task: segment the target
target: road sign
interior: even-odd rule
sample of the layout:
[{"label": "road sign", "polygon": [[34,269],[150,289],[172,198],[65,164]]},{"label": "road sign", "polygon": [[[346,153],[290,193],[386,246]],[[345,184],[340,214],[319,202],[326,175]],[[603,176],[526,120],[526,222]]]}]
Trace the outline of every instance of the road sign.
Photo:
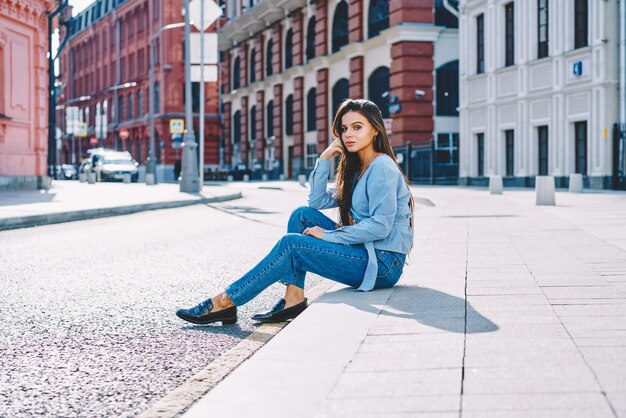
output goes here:
[{"label": "road sign", "polygon": [[[218,35],[215,33],[204,33],[204,64],[218,64]],[[201,33],[190,33],[190,62],[192,65],[196,64],[200,64],[201,58],[201,52],[200,41]]]},{"label": "road sign", "polygon": [[76,137],[79,137],[84,138],[88,136],[88,126],[86,122],[76,122],[74,132],[73,132]]},{"label": "road sign", "polygon": [[[221,8],[212,0],[191,0],[189,4],[189,17],[195,27],[202,31],[204,31],[216,21],[223,13]],[[203,19],[204,28],[201,28],[201,1],[204,1],[204,21]]]},{"label": "road sign", "polygon": [[177,134],[179,135],[184,133],[184,119],[171,119],[170,122],[170,134],[174,135]]},{"label": "road sign", "polygon": [[123,129],[119,131],[119,138],[122,139],[128,139],[130,135],[129,131],[127,129]]}]

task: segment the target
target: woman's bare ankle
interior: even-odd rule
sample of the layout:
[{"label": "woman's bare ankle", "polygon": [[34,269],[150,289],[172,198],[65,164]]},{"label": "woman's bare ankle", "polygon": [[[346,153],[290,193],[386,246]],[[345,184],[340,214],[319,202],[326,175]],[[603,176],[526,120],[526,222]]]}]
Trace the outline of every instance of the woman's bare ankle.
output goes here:
[{"label": "woman's bare ankle", "polygon": [[286,293],[284,297],[285,303],[285,309],[296,305],[303,302],[305,300],[304,289],[298,287],[294,285],[287,285]]},{"label": "woman's bare ankle", "polygon": [[215,312],[230,308],[231,307],[235,306],[234,304],[226,293],[220,293],[211,299],[213,304],[213,307],[212,312]]}]

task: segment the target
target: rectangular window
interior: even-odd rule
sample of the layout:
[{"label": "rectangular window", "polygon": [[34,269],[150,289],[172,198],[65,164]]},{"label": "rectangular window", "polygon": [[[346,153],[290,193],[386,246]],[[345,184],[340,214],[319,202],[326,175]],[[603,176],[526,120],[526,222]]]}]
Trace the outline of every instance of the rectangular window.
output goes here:
[{"label": "rectangular window", "polygon": [[549,0],[538,0],[538,58],[543,58],[549,56]]},{"label": "rectangular window", "polygon": [[587,175],[587,121],[575,123],[575,172],[580,174]]},{"label": "rectangular window", "polygon": [[485,69],[484,54],[484,14],[479,14],[476,19],[476,26],[477,34],[476,32],[477,52],[477,67],[476,72],[479,74],[484,73]]},{"label": "rectangular window", "polygon": [[484,133],[480,133],[478,134],[477,135],[477,169],[478,167],[477,173],[479,177],[483,177],[484,175]]},{"label": "rectangular window", "polygon": [[575,20],[574,24],[575,38],[575,49],[586,47],[588,44],[588,0],[575,0],[574,11],[574,15]]},{"label": "rectangular window", "polygon": [[153,20],[158,20],[160,16],[160,1],[158,0],[153,0]]},{"label": "rectangular window", "polygon": [[512,2],[505,5],[505,66],[510,66],[514,65],[515,58],[514,55],[514,3]]},{"label": "rectangular window", "polygon": [[134,54],[131,54],[129,57],[129,79],[133,79],[135,76],[135,58]]},{"label": "rectangular window", "polygon": [[510,177],[514,176],[514,130],[505,130],[505,138],[506,160],[506,176]]},{"label": "rectangular window", "polygon": [[318,156],[317,151],[317,145],[315,144],[307,144],[306,151],[306,168],[310,169],[314,168],[316,160]]},{"label": "rectangular window", "polygon": [[144,51],[145,50],[141,49],[138,52],[138,62],[137,64],[139,76],[144,74],[145,67],[144,66],[145,64]]},{"label": "rectangular window", "polygon": [[5,59],[4,48],[0,45],[0,116],[5,115]]},{"label": "rectangular window", "polygon": [[456,165],[459,163],[458,148],[459,133],[438,133],[436,139],[436,160],[438,164],[449,165]]},{"label": "rectangular window", "polygon": [[548,174],[548,126],[540,126],[536,129],[538,129],[538,175],[544,176]]}]

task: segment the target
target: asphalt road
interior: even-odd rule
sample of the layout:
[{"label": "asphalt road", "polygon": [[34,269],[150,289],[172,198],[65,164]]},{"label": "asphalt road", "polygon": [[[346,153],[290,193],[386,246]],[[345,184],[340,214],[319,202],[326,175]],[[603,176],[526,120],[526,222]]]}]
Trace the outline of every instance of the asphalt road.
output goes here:
[{"label": "asphalt road", "polygon": [[[281,295],[283,287],[277,284],[239,310],[239,324],[232,326],[188,326],[173,315],[177,308],[191,306],[216,293],[244,273],[269,250],[286,229],[286,223],[291,210],[306,203],[306,190],[259,190],[257,184],[244,185],[244,198],[220,204],[196,206],[116,217],[0,232],[0,398],[0,416],[23,417],[36,415],[57,416],[132,416],[144,410],[256,329],[250,315],[270,308]],[[322,279],[310,275],[307,286],[313,286]]]}]

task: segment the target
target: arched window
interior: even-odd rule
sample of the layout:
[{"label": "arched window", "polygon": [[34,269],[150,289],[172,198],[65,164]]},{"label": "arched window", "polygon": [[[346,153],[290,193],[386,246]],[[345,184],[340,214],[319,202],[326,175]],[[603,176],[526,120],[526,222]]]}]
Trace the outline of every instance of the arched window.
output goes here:
[{"label": "arched window", "polygon": [[256,106],[252,106],[250,110],[249,117],[249,121],[250,125],[249,128],[250,135],[249,137],[251,142],[257,139],[256,130]]},{"label": "arched window", "polygon": [[459,96],[459,64],[458,59],[447,63],[436,69],[436,90],[437,94],[436,107],[436,114],[439,116],[458,116]]},{"label": "arched window", "polygon": [[286,99],[285,104],[285,131],[286,135],[293,135],[293,95],[289,95]]},{"label": "arched window", "polygon": [[238,144],[240,143],[241,129],[241,116],[240,111],[236,111],[233,117],[233,130],[232,128],[233,136],[233,144]]},{"label": "arched window", "polygon": [[266,114],[267,138],[274,136],[274,107],[273,100],[272,100],[268,102],[267,107]]},{"label": "arched window", "polygon": [[348,6],[345,0],[343,0],[337,5],[334,16],[332,27],[332,53],[337,52],[343,46],[348,45],[348,35],[349,31],[348,24]]},{"label": "arched window", "polygon": [[154,88],[154,110],[155,114],[160,112],[160,87],[159,83],[155,83]]},{"label": "arched window", "polygon": [[271,38],[267,44],[266,57],[266,74],[269,78],[273,73],[273,41]]},{"label": "arched window", "polygon": [[389,27],[389,0],[371,0],[368,13],[368,39],[377,36],[380,32]]},{"label": "arched window", "polygon": [[307,95],[307,131],[316,131],[316,88],[311,88]]},{"label": "arched window", "polygon": [[233,87],[232,85],[233,90],[235,90],[239,89],[241,84],[240,75],[240,58],[236,57],[233,64]]},{"label": "arched window", "polygon": [[390,89],[389,67],[378,67],[371,75],[368,81],[368,91],[369,99],[373,102],[380,108],[383,118],[389,118],[388,100]]},{"label": "arched window", "polygon": [[285,68],[287,69],[292,67],[293,65],[293,32],[290,28],[287,32],[285,39]]},{"label": "arched window", "polygon": [[249,78],[250,84],[255,82],[256,80],[256,52],[254,48],[253,48],[250,54],[249,61]]},{"label": "arched window", "polygon": [[315,48],[315,40],[316,36],[315,34],[316,20],[315,15],[309,19],[307,28],[306,49],[306,57],[307,61],[308,61],[314,58],[316,53]]},{"label": "arched window", "polygon": [[[451,13],[443,4],[443,0],[435,0],[435,24],[438,26],[444,26],[450,28],[458,28],[458,18]],[[451,1],[451,3],[455,3],[458,8],[458,1]]]},{"label": "arched window", "polygon": [[137,116],[138,118],[142,118],[144,114],[143,109],[143,91],[141,90],[140,89],[137,93]]},{"label": "arched window", "polygon": [[133,94],[131,93],[129,93],[128,98],[128,105],[127,109],[128,115],[127,119],[131,121],[134,117],[133,112],[134,112],[133,101]]},{"label": "arched window", "polygon": [[349,97],[349,83],[348,79],[339,79],[335,84],[332,89],[332,105],[333,117],[336,112],[341,102]]}]

